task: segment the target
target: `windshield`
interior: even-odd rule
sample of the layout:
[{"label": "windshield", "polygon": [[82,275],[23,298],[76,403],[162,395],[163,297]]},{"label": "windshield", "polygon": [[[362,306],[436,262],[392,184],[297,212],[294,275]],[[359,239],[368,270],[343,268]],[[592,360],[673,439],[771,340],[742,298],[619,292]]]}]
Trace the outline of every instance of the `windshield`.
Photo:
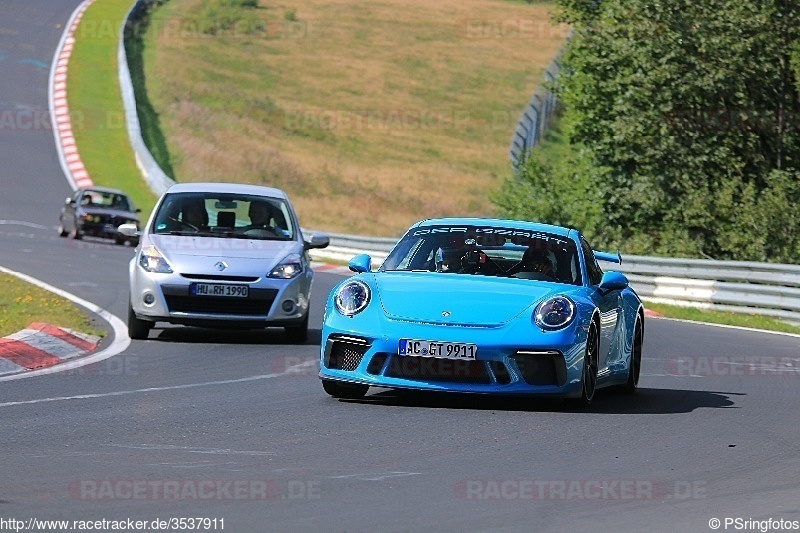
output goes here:
[{"label": "windshield", "polygon": [[551,234],[522,229],[482,226],[432,226],[412,229],[403,237],[381,266],[380,271],[412,271],[509,277],[581,285],[581,279],[576,245],[571,239]]},{"label": "windshield", "polygon": [[131,212],[133,211],[132,205],[127,196],[117,193],[104,191],[88,190],[83,192],[81,199],[81,205],[86,206],[109,209],[113,209]]},{"label": "windshield", "polygon": [[167,195],[161,204],[156,215],[152,231],[157,234],[203,236],[263,240],[293,240],[295,231],[287,203],[278,198],[248,195],[237,195],[222,193],[174,193]]}]

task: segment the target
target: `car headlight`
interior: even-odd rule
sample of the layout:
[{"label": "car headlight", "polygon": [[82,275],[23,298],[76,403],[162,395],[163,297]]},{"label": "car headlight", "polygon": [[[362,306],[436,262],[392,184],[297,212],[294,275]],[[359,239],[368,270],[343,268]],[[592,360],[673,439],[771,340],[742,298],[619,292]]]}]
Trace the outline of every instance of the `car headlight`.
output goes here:
[{"label": "car headlight", "polygon": [[172,273],[173,270],[158,250],[153,246],[151,246],[141,251],[139,262],[140,266],[147,272],[162,273]]},{"label": "car headlight", "polygon": [[291,279],[302,273],[303,269],[301,258],[299,254],[292,254],[288,256],[277,266],[269,273],[268,277],[272,278],[287,279]]},{"label": "car headlight", "polygon": [[353,280],[345,283],[336,291],[334,298],[334,302],[337,309],[340,313],[346,316],[353,316],[366,308],[370,301],[371,295],[368,285],[358,280]]},{"label": "car headlight", "polygon": [[540,303],[534,311],[534,321],[536,325],[544,329],[554,330],[562,328],[571,322],[575,315],[575,305],[570,299],[564,296],[555,296],[547,299]]}]

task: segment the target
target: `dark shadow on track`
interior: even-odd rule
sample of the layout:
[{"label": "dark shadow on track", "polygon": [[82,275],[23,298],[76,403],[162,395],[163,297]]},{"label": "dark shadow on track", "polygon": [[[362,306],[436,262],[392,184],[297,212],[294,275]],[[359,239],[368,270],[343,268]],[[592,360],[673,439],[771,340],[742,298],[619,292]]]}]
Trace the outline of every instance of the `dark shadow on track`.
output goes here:
[{"label": "dark shadow on track", "polygon": [[340,400],[341,402],[371,404],[393,407],[412,407],[446,409],[458,409],[545,412],[571,412],[587,414],[666,414],[687,413],[703,408],[737,408],[731,397],[745,395],[741,393],[664,389],[641,389],[634,395],[618,394],[612,391],[599,391],[590,409],[583,409],[566,399],[550,399],[519,397],[506,397],[471,394],[409,391],[380,389],[382,391],[357,400]]},{"label": "dark shadow on track", "polygon": [[293,343],[288,341],[283,328],[249,329],[219,329],[184,326],[167,326],[163,328],[156,327],[150,332],[149,340],[157,340],[162,342],[211,344],[284,345],[292,345],[299,346],[312,345],[319,346],[321,342],[321,330],[309,328],[307,341],[300,343]]}]

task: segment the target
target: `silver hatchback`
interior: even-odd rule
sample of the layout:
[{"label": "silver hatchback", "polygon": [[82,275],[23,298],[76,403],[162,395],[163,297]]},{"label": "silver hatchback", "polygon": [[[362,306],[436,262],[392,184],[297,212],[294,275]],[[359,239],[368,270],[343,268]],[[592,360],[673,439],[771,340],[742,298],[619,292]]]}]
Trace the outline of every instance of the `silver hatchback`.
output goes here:
[{"label": "silver hatchback", "polygon": [[308,249],[326,247],[329,243],[328,235],[314,234],[305,240],[287,195],[279,189],[250,185],[215,183],[192,183],[173,185],[160,197],[141,235],[133,224],[120,226],[120,232],[131,237],[138,236],[140,242],[130,266],[130,300],[128,316],[128,333],[132,339],[145,339],[157,321],[205,327],[258,328],[277,326],[284,327],[290,342],[303,342],[307,336],[312,273]]}]

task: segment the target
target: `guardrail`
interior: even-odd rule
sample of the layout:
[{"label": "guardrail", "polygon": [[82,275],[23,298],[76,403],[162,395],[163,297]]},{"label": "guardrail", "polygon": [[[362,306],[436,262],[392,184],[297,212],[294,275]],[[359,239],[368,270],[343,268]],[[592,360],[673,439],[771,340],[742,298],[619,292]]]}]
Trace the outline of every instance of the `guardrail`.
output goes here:
[{"label": "guardrail", "polygon": [[643,297],[651,301],[741,313],[762,315],[793,322],[800,322],[800,266],[792,265],[737,261],[721,261],[690,259],[678,259],[638,256],[624,256],[622,265],[613,265],[627,275],[633,288]]},{"label": "guardrail", "polygon": [[137,0],[132,5],[125,17],[120,34],[118,49],[118,75],[126,120],[126,125],[131,145],[137,165],[149,187],[156,195],[160,195],[168,188],[175,183],[160,167],[146,145],[141,134],[141,128],[137,112],[135,93],[132,83],[125,47],[125,36],[130,27],[152,1],[148,0]]},{"label": "guardrail", "polygon": [[[550,85],[556,78],[561,69],[559,59],[563,52],[563,46],[546,70],[543,76],[544,84],[538,87],[521,114],[513,133],[509,153],[512,167],[516,168],[525,154],[533,149],[541,140],[557,108],[558,100],[550,89]],[[572,29],[566,37],[566,42],[572,37]]]},{"label": "guardrail", "polygon": [[[763,315],[800,323],[800,266],[751,262],[661,258],[641,256],[624,256],[622,265],[609,264],[607,269],[622,271],[627,275],[633,288],[646,300],[719,310]],[[127,127],[137,161],[144,176],[153,191],[159,194],[174,182],[160,168],[143,141],[136,111],[136,103],[125,51],[123,29],[120,36],[119,51],[119,75],[125,107]],[[330,233],[331,244],[328,248],[311,252],[315,259],[347,261],[357,254],[368,253],[373,257],[374,264],[380,264],[397,241],[391,238],[376,238]],[[555,101],[551,94],[543,98],[538,90],[528,107],[533,113],[524,114],[515,131],[511,154],[513,159],[520,149],[529,149],[540,137],[546,120],[555,108]],[[126,25],[149,4],[149,0],[135,0],[126,17]],[[555,60],[546,74],[552,78],[557,74],[558,64]],[[303,229],[308,235],[314,231]]]}]

